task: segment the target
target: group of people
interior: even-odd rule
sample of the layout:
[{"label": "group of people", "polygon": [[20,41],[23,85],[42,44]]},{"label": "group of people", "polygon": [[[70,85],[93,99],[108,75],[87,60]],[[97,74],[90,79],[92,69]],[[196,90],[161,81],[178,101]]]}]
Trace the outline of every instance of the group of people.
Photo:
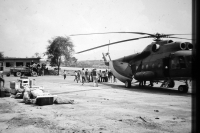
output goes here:
[{"label": "group of people", "polygon": [[[84,83],[93,82],[94,82],[94,86],[98,86],[98,82],[117,82],[115,77],[112,73],[112,72],[106,69],[105,71],[100,71],[102,70],[97,71],[95,68],[90,71],[87,69],[82,68],[82,70],[79,70],[74,72],[75,76],[75,77],[74,81],[78,82],[76,83],[81,82],[83,86]],[[64,70],[64,80],[66,77],[66,70]]]},{"label": "group of people", "polygon": [[[28,66],[33,69],[31,70],[37,72],[37,75],[42,76],[44,76],[45,67],[46,66],[42,64],[41,66],[39,63],[32,63],[32,65]],[[47,70],[48,72],[48,69]]]},{"label": "group of people", "polygon": [[[139,86],[146,86],[146,80],[140,80],[139,82]],[[151,81],[149,81],[149,85],[147,86],[152,86],[153,88],[153,82]]]}]

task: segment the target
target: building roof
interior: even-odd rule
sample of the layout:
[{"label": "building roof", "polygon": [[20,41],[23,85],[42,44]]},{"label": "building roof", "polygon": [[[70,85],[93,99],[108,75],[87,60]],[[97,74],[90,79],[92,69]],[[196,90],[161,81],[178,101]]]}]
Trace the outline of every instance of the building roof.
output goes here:
[{"label": "building roof", "polygon": [[40,60],[42,58],[38,57],[40,58],[23,58],[9,57],[3,57],[5,58],[0,58],[0,61],[9,60]]}]

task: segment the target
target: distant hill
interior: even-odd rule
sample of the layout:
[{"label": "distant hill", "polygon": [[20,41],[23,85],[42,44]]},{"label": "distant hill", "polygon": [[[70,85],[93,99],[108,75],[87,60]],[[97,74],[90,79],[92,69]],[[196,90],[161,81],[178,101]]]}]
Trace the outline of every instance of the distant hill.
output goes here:
[{"label": "distant hill", "polygon": [[106,68],[109,66],[106,66],[103,60],[85,60],[83,61],[77,61],[76,65],[74,66],[79,67],[83,67],[98,68]]},{"label": "distant hill", "polygon": [[[81,61],[77,61],[77,62],[72,64],[69,66],[60,65],[62,66],[60,67],[73,67],[88,68],[99,68],[106,69],[109,67],[107,66],[106,66],[103,60],[85,60]],[[48,65],[50,64],[45,61],[40,61],[40,63],[44,63]]]}]

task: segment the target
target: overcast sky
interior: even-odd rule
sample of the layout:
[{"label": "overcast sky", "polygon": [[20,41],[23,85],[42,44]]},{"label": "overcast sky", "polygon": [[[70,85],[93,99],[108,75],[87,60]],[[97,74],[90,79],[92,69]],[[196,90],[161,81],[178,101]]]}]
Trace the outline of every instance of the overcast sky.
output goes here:
[{"label": "overcast sky", "polygon": [[[192,34],[192,4],[191,0],[0,0],[0,51],[4,52],[4,56],[13,57],[31,57],[37,52],[41,54],[45,52],[49,40],[57,36],[67,36],[73,34],[79,34],[99,32],[129,31],[136,32],[158,33],[174,34],[178,33],[185,34]],[[108,35],[103,35],[81,36],[70,37],[75,47],[75,53],[89,48],[116,41],[138,37],[142,37],[141,35],[125,34],[110,34]],[[109,48],[112,60],[121,57],[132,54],[136,51],[140,52],[149,44],[154,40],[150,38],[135,41],[112,45]],[[78,60],[102,60],[102,52],[108,52],[108,47],[104,47],[96,50],[74,55]],[[188,41],[186,40],[172,39],[175,41]],[[191,38],[191,36],[177,36],[182,37]]]}]

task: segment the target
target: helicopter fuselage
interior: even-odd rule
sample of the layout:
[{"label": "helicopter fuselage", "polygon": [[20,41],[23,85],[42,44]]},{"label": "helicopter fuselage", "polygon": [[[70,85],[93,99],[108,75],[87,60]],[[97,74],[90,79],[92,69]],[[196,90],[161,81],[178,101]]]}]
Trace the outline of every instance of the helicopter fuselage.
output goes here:
[{"label": "helicopter fuselage", "polygon": [[191,52],[192,46],[192,44],[187,42],[181,43],[183,42],[174,42],[170,40],[168,40],[164,41],[154,42],[149,45],[140,53],[133,54],[128,56],[117,59],[109,62],[109,66],[114,75],[121,81],[125,83],[128,79],[130,82],[133,78],[139,81],[143,81],[164,80],[168,79],[179,80],[191,79],[192,51]]}]

